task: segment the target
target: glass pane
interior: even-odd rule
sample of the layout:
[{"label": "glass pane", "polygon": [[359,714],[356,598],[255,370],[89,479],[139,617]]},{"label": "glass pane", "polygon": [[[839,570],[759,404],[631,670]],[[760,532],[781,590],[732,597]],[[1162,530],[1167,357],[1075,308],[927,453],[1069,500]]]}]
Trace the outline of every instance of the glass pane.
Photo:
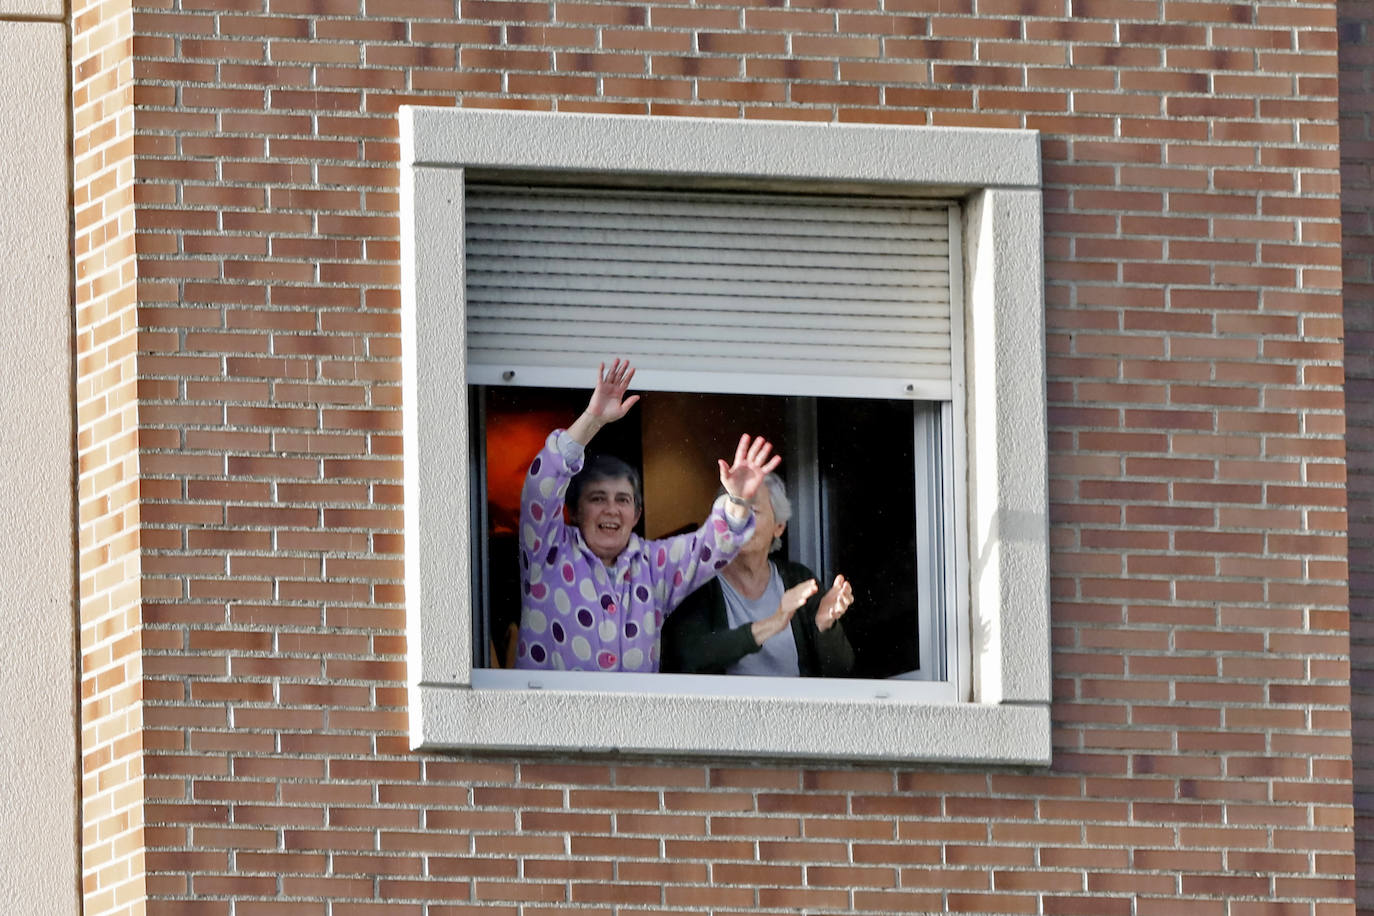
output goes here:
[{"label": "glass pane", "polygon": [[[914,405],[908,401],[651,392],[621,421],[604,427],[588,451],[612,454],[642,470],[645,493],[644,515],[635,530],[641,537],[662,538],[698,527],[719,491],[716,458],[730,458],[742,432],[766,436],[785,459],[780,470],[796,512],[784,538],[783,555],[813,568],[825,589],[838,571],[851,580],[857,601],[842,623],[857,657],[853,677],[882,678],[918,670],[918,594],[915,556]],[[476,427],[485,427],[485,447],[472,457],[487,491],[478,509],[486,534],[485,550],[474,555],[474,608],[485,608],[486,633],[478,633],[479,665],[507,668],[511,637],[521,618],[516,536],[521,486],[530,463],[552,429],[568,426],[586,406],[586,390],[512,387],[474,387],[473,412]],[[819,531],[799,532],[807,519],[819,519]]]},{"label": "glass pane", "polygon": [[843,621],[855,653],[855,677],[882,678],[915,670],[919,667],[915,521],[914,402],[886,400],[818,398],[817,411],[818,462],[820,471],[823,542],[826,569],[845,574],[855,592],[855,604]]},{"label": "glass pane", "polygon": [[[474,555],[475,583],[474,608],[486,608],[487,633],[477,633],[476,652],[485,667],[510,667],[513,627],[518,627],[521,612],[517,538],[521,489],[530,464],[552,430],[569,426],[587,405],[587,391],[527,387],[475,388],[473,416],[485,424],[485,437],[473,435],[473,443],[486,442],[481,457],[486,485],[483,515],[474,515],[474,522],[486,526],[486,551]],[[619,422],[606,427],[594,440],[588,454],[603,451],[621,458],[634,466],[642,466],[640,418],[636,409]],[[642,519],[635,532],[644,536]]]}]

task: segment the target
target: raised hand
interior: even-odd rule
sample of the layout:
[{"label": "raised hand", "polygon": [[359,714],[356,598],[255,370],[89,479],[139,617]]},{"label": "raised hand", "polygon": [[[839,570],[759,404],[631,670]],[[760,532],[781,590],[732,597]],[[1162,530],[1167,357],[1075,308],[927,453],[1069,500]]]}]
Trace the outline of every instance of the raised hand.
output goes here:
[{"label": "raised hand", "polygon": [[847,580],[841,575],[837,575],[831,588],[821,599],[815,620],[818,630],[825,633],[848,609],[854,600],[851,587]]},{"label": "raised hand", "polygon": [[616,359],[608,372],[604,363],[599,364],[598,379],[586,409],[568,429],[569,435],[575,440],[585,446],[605,424],[621,419],[639,401],[639,395],[624,397],[635,373],[628,360]]},{"label": "raised hand", "polygon": [[819,589],[815,579],[808,579],[785,591],[780,601],[778,609],[768,617],[751,623],[751,631],[757,645],[761,646],[770,638],[786,629],[795,613]]},{"label": "raised hand", "polygon": [[727,493],[736,500],[751,500],[767,474],[773,471],[781,462],[781,456],[775,455],[769,458],[772,448],[771,444],[761,437],[753,438],[746,433],[741,438],[737,448],[733,464],[728,464],[723,460],[719,460],[720,481]]},{"label": "raised hand", "polygon": [[587,412],[603,423],[613,422],[622,418],[639,399],[639,395],[624,397],[636,372],[627,359],[623,361],[617,358],[608,373],[604,363],[599,364],[598,380],[588,404]]}]

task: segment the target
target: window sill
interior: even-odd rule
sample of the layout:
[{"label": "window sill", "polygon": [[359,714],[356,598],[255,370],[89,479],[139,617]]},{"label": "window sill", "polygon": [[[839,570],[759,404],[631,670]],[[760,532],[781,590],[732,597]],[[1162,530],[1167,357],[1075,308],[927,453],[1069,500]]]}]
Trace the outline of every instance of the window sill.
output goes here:
[{"label": "window sill", "polygon": [[682,696],[736,696],[789,699],[894,700],[908,703],[945,704],[958,702],[957,689],[952,683],[902,678],[879,679],[739,676],[693,674],[600,672],[495,669],[473,668],[471,674],[471,687],[478,689],[595,691],[606,693],[663,694]]},{"label": "window sill", "polygon": [[[1049,704],[988,704],[922,701],[896,698],[835,698],[628,692],[603,689],[509,689],[422,685],[412,689],[412,747],[421,750],[477,749],[523,751],[577,750],[607,753],[734,756],[773,758],[956,762],[1044,765],[1051,761]],[[530,677],[533,672],[488,672]],[[867,682],[879,688],[887,682]]]}]

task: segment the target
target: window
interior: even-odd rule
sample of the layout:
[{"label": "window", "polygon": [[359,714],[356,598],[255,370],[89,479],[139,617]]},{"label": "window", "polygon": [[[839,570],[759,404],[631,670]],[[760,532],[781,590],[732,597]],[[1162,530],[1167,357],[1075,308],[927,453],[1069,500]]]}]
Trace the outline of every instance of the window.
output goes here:
[{"label": "window", "polygon": [[[946,201],[843,195],[592,188],[530,183],[464,185],[468,382],[482,392],[472,402],[474,509],[486,538],[473,538],[477,614],[474,665],[501,668],[519,607],[512,515],[518,511],[518,484],[549,428],[567,424],[582,410],[596,359],[629,355],[640,367],[636,390],[691,385],[691,391],[653,393],[625,420],[603,431],[593,448],[626,458],[648,471],[642,535],[658,538],[699,522],[714,495],[714,458],[729,454],[740,431],[766,435],[786,455],[785,476],[799,512],[786,540],[787,556],[822,574],[842,570],[860,590],[860,609],[843,623],[856,652],[855,677],[944,680],[957,652],[953,598],[936,563],[945,523],[954,521],[938,497],[953,486],[953,464],[939,446],[940,422],[957,416],[952,339],[959,338],[957,208]],[[475,682],[488,686],[577,685],[576,677],[482,676]],[[792,694],[797,684],[749,682],[727,685],[731,691]],[[690,678],[669,684],[656,679],[634,689],[688,691],[710,687]],[[563,394],[535,387],[571,375],[575,385]],[[848,686],[864,695],[893,688]]]},{"label": "window", "polygon": [[[842,623],[856,656],[851,678],[944,681],[953,649],[946,644],[945,620],[953,613],[941,569],[928,561],[941,555],[948,514],[941,495],[954,484],[940,432],[950,413],[941,403],[889,399],[650,392],[625,419],[602,430],[590,449],[614,455],[643,470],[646,506],[636,533],[653,539],[697,528],[717,493],[714,458],[731,454],[741,429],[767,437],[783,456],[792,514],[779,556],[805,565],[821,576],[840,570],[855,584],[860,603]],[[529,463],[551,429],[568,424],[585,406],[588,390],[473,385],[471,402],[474,528],[486,536],[472,539],[475,613],[474,667],[511,669],[508,641],[520,615],[516,536],[521,486]],[[528,688],[529,683],[577,685],[576,677],[507,670],[497,674],[474,671],[475,685]],[[641,677],[632,688],[676,692],[722,689],[692,678],[665,683],[660,676]],[[795,681],[754,681],[724,685],[734,692],[794,694]],[[843,687],[860,696],[892,691],[892,684]],[[830,696],[840,688],[833,684],[818,689]]]},{"label": "window", "polygon": [[[413,738],[418,747],[577,747],[641,751],[1034,762],[1048,760],[1048,616],[1042,302],[1037,144],[1032,133],[411,109],[403,113],[403,225],[408,595]],[[782,417],[789,482],[810,523],[794,524],[789,551],[822,573],[868,563],[870,578],[887,577],[885,611],[902,639],[872,638],[862,672],[878,679],[915,672],[919,684],[881,680],[807,681],[670,675],[568,674],[482,670],[499,543],[481,536],[496,510],[484,499],[493,467],[480,444],[495,429],[565,387],[586,402],[586,352],[631,356],[670,414],[758,411]],[[858,468],[833,448],[833,429],[878,441],[902,428],[899,466],[882,469],[912,505],[907,531],[845,514],[876,467]],[[779,240],[762,268],[747,239],[807,238],[799,255]],[[846,530],[921,543],[881,555]],[[646,260],[615,246],[618,226],[654,250]],[[637,442],[648,458],[661,446],[647,419]],[[676,303],[642,305],[646,292],[662,292],[664,271]],[[874,296],[890,302],[882,320],[872,321]],[[718,248],[711,259],[692,256],[693,244]]]}]

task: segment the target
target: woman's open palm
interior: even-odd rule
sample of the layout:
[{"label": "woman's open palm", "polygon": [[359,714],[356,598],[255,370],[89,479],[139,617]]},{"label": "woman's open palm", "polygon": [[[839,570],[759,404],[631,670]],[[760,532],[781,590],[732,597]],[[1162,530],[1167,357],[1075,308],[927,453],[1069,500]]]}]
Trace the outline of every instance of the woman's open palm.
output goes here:
[{"label": "woman's open palm", "polygon": [[745,433],[740,439],[733,464],[728,464],[723,460],[719,460],[720,480],[727,493],[736,498],[748,501],[754,496],[766,475],[774,470],[781,463],[781,456],[775,455],[769,458],[773,446],[762,437],[754,438]]},{"label": "woman's open palm", "polygon": [[636,372],[627,359],[623,361],[617,358],[608,372],[604,363],[599,364],[598,381],[589,401],[587,412],[603,423],[609,423],[621,419],[639,399],[639,395],[624,397]]}]

